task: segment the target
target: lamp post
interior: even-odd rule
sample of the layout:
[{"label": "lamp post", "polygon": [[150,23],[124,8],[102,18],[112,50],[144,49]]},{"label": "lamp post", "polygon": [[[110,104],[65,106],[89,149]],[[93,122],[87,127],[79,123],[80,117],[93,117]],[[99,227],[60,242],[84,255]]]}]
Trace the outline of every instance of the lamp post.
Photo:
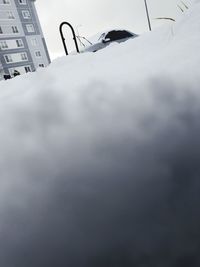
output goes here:
[{"label": "lamp post", "polygon": [[145,4],[146,12],[148,22],[149,30],[151,31],[152,30],[151,25],[149,14],[148,9],[147,2],[148,1],[144,0]]}]

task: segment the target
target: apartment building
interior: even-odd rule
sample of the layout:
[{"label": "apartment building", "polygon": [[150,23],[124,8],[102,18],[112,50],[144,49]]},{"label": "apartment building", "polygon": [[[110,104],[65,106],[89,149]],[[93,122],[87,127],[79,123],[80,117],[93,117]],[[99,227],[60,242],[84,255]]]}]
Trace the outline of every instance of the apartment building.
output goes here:
[{"label": "apartment building", "polygon": [[0,0],[0,79],[3,79],[5,75],[9,75],[12,77],[15,70],[16,70],[21,74],[34,71],[39,67],[45,67],[50,63],[50,59],[45,40],[42,31],[35,6],[35,0]]}]

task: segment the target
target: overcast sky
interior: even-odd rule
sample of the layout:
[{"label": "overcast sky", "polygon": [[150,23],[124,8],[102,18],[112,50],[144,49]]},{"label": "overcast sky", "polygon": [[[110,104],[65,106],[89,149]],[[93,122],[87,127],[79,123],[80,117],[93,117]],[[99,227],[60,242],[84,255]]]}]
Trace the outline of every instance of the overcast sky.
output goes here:
[{"label": "overcast sky", "polygon": [[[61,22],[66,21],[70,22],[74,27],[76,31],[78,30],[79,34],[87,37],[107,29],[116,28],[123,28],[128,29],[136,33],[141,33],[148,30],[143,0],[76,0],[59,0],[55,1],[43,0],[37,0],[36,5],[49,50],[52,59],[56,57],[64,54],[63,48],[61,43],[58,29]],[[154,18],[165,16],[175,18],[175,19],[181,15],[181,10],[176,6],[179,4],[183,6],[180,0],[148,0],[149,10],[152,21],[153,29],[161,24],[169,23],[165,20],[159,21]],[[189,5],[192,0],[183,1]]]}]

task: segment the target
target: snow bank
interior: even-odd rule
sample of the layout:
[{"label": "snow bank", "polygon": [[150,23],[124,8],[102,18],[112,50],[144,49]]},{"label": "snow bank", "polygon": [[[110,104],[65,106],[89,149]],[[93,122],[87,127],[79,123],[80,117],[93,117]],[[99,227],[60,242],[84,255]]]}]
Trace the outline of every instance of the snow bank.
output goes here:
[{"label": "snow bank", "polygon": [[50,67],[33,74],[28,74],[0,84],[0,178],[0,266],[5,267],[65,267],[98,267],[161,266],[165,267],[178,266],[200,266],[200,239],[199,235],[200,219],[199,205],[200,197],[200,152],[199,148],[200,124],[199,116],[200,112],[200,55],[199,51],[200,37],[200,5],[196,4],[194,9],[190,9],[179,22],[169,27],[164,27],[123,44],[112,46],[98,52],[56,59]]}]

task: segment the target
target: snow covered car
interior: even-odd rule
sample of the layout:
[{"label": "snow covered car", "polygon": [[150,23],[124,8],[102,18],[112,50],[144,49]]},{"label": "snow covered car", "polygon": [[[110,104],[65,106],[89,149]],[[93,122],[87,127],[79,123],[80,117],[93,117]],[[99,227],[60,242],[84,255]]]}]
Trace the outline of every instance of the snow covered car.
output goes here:
[{"label": "snow covered car", "polygon": [[[127,41],[128,39],[138,37],[138,35],[126,30],[113,30],[109,31],[102,33],[99,35],[92,38],[89,46],[85,48],[82,52],[95,52],[106,47],[112,43],[115,42],[119,43]],[[93,39],[97,39],[95,40],[93,42]]]}]

